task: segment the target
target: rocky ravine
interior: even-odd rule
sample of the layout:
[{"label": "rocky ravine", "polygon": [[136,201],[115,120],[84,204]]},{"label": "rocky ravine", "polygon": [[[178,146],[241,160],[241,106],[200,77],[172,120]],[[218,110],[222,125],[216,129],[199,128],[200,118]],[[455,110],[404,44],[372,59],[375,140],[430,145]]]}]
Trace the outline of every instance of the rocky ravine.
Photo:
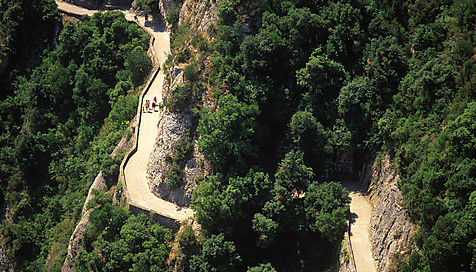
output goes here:
[{"label": "rocky ravine", "polygon": [[[166,184],[165,171],[170,168],[170,164],[166,160],[166,156],[173,156],[173,148],[179,141],[181,137],[186,130],[192,129],[192,116],[190,112],[191,105],[182,111],[178,111],[165,107],[162,117],[159,124],[159,130],[154,149],[151,154],[147,172],[147,178],[149,182],[149,186],[153,192],[161,198],[181,206],[189,206],[190,204],[192,193],[198,186],[197,181],[210,173],[210,168],[206,160],[204,155],[199,152],[197,143],[198,137],[197,133],[191,131],[193,151],[185,164],[183,181],[178,189],[170,190]],[[190,28],[198,34],[207,35],[208,28],[213,24],[216,24],[218,20],[217,2],[210,0],[201,1],[193,0],[185,0],[181,7],[179,24],[186,22],[190,22]],[[163,91],[164,96],[164,100],[176,91],[177,87],[183,85],[183,69],[184,65],[176,66],[171,68],[166,78]],[[159,6],[168,6],[169,9],[178,5],[170,0],[163,0],[159,2]],[[206,91],[203,95],[202,100],[205,107],[210,104],[207,98]],[[198,61],[200,66],[204,66],[202,70],[207,70],[207,60]]]},{"label": "rocky ravine", "polygon": [[397,171],[397,167],[386,154],[380,161],[375,159],[367,168],[362,179],[364,185],[368,184],[369,201],[373,208],[370,227],[370,235],[372,246],[372,253],[377,265],[377,271],[390,271],[394,266],[395,256],[408,257],[411,252],[412,247],[414,247],[413,238],[417,227],[405,216],[405,211],[400,205],[403,199],[402,194],[397,185],[400,181]]}]

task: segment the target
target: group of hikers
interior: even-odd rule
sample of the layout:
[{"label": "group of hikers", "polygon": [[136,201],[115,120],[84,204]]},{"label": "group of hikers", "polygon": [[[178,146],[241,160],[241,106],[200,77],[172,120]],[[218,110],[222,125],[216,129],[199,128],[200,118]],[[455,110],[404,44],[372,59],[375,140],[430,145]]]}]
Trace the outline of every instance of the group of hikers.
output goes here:
[{"label": "group of hikers", "polygon": [[142,108],[143,113],[150,112],[150,110],[151,108],[154,112],[157,111],[156,108],[158,106],[157,101],[157,99],[155,95],[152,101],[152,103],[150,100],[146,100],[145,104]]}]

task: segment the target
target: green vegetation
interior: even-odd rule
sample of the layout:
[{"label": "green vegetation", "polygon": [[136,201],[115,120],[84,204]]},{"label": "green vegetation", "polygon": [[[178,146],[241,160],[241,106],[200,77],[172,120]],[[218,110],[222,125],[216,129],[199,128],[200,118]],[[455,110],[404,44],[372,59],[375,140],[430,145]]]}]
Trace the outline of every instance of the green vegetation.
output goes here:
[{"label": "green vegetation", "polygon": [[178,25],[181,6],[182,5],[180,5],[176,7],[171,9],[166,15],[166,19],[167,23],[171,25],[172,30],[176,30]]},{"label": "green vegetation", "polygon": [[204,244],[200,254],[193,256],[190,267],[190,271],[199,272],[228,272],[239,271],[239,265],[241,262],[241,258],[237,255],[235,247],[233,243],[229,241],[225,241],[223,235],[217,235],[209,238]]},{"label": "green vegetation", "polygon": [[139,9],[147,13],[149,13],[156,12],[158,9],[158,1],[156,0],[136,0],[136,4]]},{"label": "green vegetation", "polygon": [[[331,269],[345,226],[348,198],[340,185],[329,181],[344,174],[356,175],[363,162],[371,160],[374,153],[389,154],[397,162],[406,213],[421,227],[415,241],[421,250],[414,251],[409,260],[398,258],[395,269],[406,271],[474,271],[476,266],[474,235],[475,153],[475,64],[474,60],[476,9],[474,1],[280,1],[243,1],[229,0],[218,3],[219,24],[207,30],[215,39],[206,46],[200,46],[190,31],[190,22],[179,26],[172,44],[176,45],[175,62],[194,62],[200,67],[211,65],[210,71],[200,71],[197,78],[208,82],[212,94],[202,98],[213,105],[205,108],[196,102],[200,151],[207,156],[214,174],[201,182],[192,200],[198,221],[207,235],[224,235],[225,240],[233,242],[242,261],[241,268],[256,267],[268,262],[277,270],[302,271]],[[354,173],[342,173],[341,160],[353,160]],[[187,71],[188,79],[196,75]],[[204,61],[208,55],[211,62]]]},{"label": "green vegetation", "polygon": [[167,184],[170,189],[174,189],[179,188],[182,183],[184,176],[183,169],[187,161],[192,150],[192,141],[189,130],[186,130],[181,136],[180,140],[173,146],[173,152],[174,152],[172,156],[168,155],[166,157],[166,162],[170,164],[169,168],[164,172]]},{"label": "green vegetation", "polygon": [[[166,178],[171,189],[176,188],[183,181],[183,168],[192,150],[192,139],[198,139],[198,146],[209,162],[211,174],[200,180],[191,202],[203,232],[197,239],[191,226],[184,227],[177,239],[181,271],[334,271],[349,212],[347,191],[336,180],[345,175],[355,175],[376,153],[379,164],[386,153],[397,163],[406,214],[419,226],[415,241],[418,246],[409,257],[395,256],[396,271],[476,271],[476,136],[475,47],[476,4],[475,0],[415,1],[404,0],[266,1],[206,1],[205,6],[217,5],[219,21],[205,32],[198,32],[196,22],[178,24],[180,8],[172,9],[165,20],[172,25],[171,55],[163,68],[167,72],[174,64],[184,68],[184,82],[165,96],[165,105],[175,112],[192,116],[192,130],[184,133],[167,160]],[[11,206],[11,218],[2,223],[1,231],[9,244],[19,271],[58,271],[64,259],[68,239],[79,217],[88,186],[101,169],[109,186],[114,184],[122,155],[109,156],[120,138],[130,132],[128,120],[135,114],[138,89],[148,74],[151,64],[145,55],[149,37],[134,25],[127,23],[120,13],[97,14],[81,23],[64,25],[56,48],[52,48],[54,25],[59,19],[53,0],[7,0],[0,2],[2,57],[9,53],[11,64],[1,77],[0,112],[0,153],[1,203]],[[165,271],[172,235],[145,216],[133,216],[112,203],[107,193],[97,192],[91,219],[77,267],[80,271]],[[347,173],[341,162],[351,159],[354,173]],[[138,1],[144,10],[154,1]]]},{"label": "green vegetation", "polygon": [[137,216],[131,215],[122,208],[112,205],[112,199],[108,196],[106,192],[96,192],[96,196],[93,200],[98,206],[90,215],[91,224],[84,235],[83,244],[84,249],[80,251],[76,267],[79,271],[165,271],[167,266],[166,262],[169,251],[169,244],[172,238],[171,231],[153,222],[151,218],[141,214]]},{"label": "green vegetation", "polygon": [[[124,134],[130,133],[129,122],[136,113],[139,86],[150,71],[150,60],[145,61],[149,37],[136,25],[128,23],[120,12],[108,12],[84,18],[82,23],[67,23],[58,38],[59,46],[54,49],[40,42],[43,52],[39,57],[42,61],[23,63],[19,58],[6,72],[6,92],[2,96],[0,116],[2,121],[0,159],[1,165],[2,195],[11,208],[10,219],[2,222],[1,230],[6,240],[12,247],[13,258],[19,271],[59,271],[64,260],[69,238],[80,215],[82,207],[88,188],[101,168],[108,185],[113,185],[117,182],[118,166],[122,158],[121,151],[113,158],[109,155]],[[43,2],[45,9],[34,6],[23,6],[25,14],[43,12],[52,13]],[[45,24],[44,31],[48,33],[53,31],[53,24]],[[21,52],[30,46],[18,44],[17,51]],[[23,30],[29,34],[34,30]],[[50,7],[55,10],[54,1]],[[143,69],[138,71],[138,65]]]},{"label": "green vegetation", "polygon": [[[0,4],[0,67],[6,65],[6,56],[10,57],[9,63],[13,66],[24,66],[28,63],[37,63],[42,50],[45,46],[49,46],[48,41],[45,37],[52,38],[54,34],[54,25],[60,21],[60,17],[53,0],[40,0],[36,1],[28,0],[2,0]],[[2,78],[1,86],[6,86],[9,82]],[[4,93],[2,92],[2,98],[4,98]]]}]

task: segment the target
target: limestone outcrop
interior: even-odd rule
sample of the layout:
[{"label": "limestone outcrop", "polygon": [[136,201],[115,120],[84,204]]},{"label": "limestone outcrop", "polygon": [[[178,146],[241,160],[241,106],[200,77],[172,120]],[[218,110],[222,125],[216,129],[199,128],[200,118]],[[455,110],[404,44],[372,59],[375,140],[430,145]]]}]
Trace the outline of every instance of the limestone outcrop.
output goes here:
[{"label": "limestone outcrop", "polygon": [[401,204],[403,199],[402,194],[398,187],[400,180],[397,171],[397,167],[390,159],[388,155],[375,160],[367,167],[363,179],[363,184],[368,184],[368,188],[369,200],[373,208],[371,219],[370,231],[370,235],[372,246],[372,253],[377,265],[377,271],[391,271],[395,264],[395,256],[406,257],[411,253],[411,248],[415,246],[413,243],[413,237],[415,233],[416,227],[407,217]]},{"label": "limestone outcrop", "polygon": [[[0,271],[4,271],[13,272],[15,271],[16,264],[12,262],[12,257],[11,246],[6,240],[2,233],[0,231]],[[10,205],[4,205],[4,207],[1,207],[0,212],[0,222],[1,224],[4,220],[9,221],[11,220],[12,213],[12,209]]]},{"label": "limestone outcrop", "polygon": [[219,1],[206,0],[204,1],[189,0],[185,0],[182,6],[180,13],[179,25],[186,21],[190,23],[192,29],[195,29],[199,32],[207,32],[209,27],[213,24],[217,24],[218,20],[218,9],[217,5]]},{"label": "limestone outcrop", "polygon": [[[197,138],[192,136],[192,150],[191,155],[186,162],[183,171],[183,179],[178,188],[171,189],[167,184],[166,170],[171,167],[171,163],[167,159],[168,156],[173,156],[174,150],[184,133],[192,129],[192,118],[190,106],[182,111],[174,111],[165,106],[159,125],[159,130],[154,149],[151,154],[150,160],[148,165],[147,176],[151,190],[162,199],[169,201],[181,206],[189,206],[191,201],[192,192],[198,187],[197,180],[209,171],[203,155],[198,150]],[[171,84],[167,83],[164,84],[164,93],[173,95],[177,88],[183,81],[183,70],[179,68],[173,68],[169,74]]]},{"label": "limestone outcrop", "polygon": [[339,272],[357,272],[356,270],[355,261],[353,255],[349,237],[349,233],[346,231],[344,234],[344,240],[342,241],[341,248],[339,256]]},{"label": "limestone outcrop", "polygon": [[82,240],[83,236],[87,229],[87,227],[90,223],[89,218],[89,214],[95,209],[87,209],[87,205],[94,196],[93,190],[101,190],[107,187],[101,173],[101,171],[96,177],[88,192],[87,198],[83,205],[81,218],[79,222],[76,226],[71,237],[69,242],[67,255],[63,264],[62,268],[62,272],[69,272],[75,271],[74,264],[75,260],[79,253],[82,248]]},{"label": "limestone outcrop", "polygon": [[[90,224],[89,217],[90,213],[96,208],[89,208],[87,207],[90,200],[94,198],[94,189],[99,191],[107,189],[107,186],[101,172],[99,172],[89,189],[88,194],[85,201],[83,205],[82,211],[81,218],[79,222],[76,226],[70,238],[66,257],[62,267],[62,272],[74,272],[75,270],[74,263],[78,255],[82,248],[82,242],[83,236],[86,231],[89,224]],[[128,150],[134,145],[136,141],[135,137],[127,138],[129,137],[123,137],[111,154],[111,156],[115,156],[117,154],[122,150]],[[130,129],[137,126],[137,116],[132,120]],[[114,196],[115,201],[121,197],[117,195],[118,191],[116,189]]]}]

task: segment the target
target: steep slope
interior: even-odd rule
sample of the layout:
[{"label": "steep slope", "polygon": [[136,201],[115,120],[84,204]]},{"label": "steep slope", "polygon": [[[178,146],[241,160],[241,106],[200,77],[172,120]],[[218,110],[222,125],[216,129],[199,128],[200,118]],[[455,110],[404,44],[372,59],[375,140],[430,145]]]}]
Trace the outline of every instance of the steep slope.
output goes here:
[{"label": "steep slope", "polygon": [[402,194],[397,185],[400,181],[396,167],[390,160],[389,156],[387,155],[381,159],[373,161],[365,171],[363,182],[365,184],[369,184],[368,190],[369,200],[373,210],[371,216],[369,229],[371,242],[372,254],[375,259],[378,271],[392,271],[395,267],[396,256],[407,258],[415,246],[413,240],[416,228],[406,215],[401,203],[403,199]]}]

